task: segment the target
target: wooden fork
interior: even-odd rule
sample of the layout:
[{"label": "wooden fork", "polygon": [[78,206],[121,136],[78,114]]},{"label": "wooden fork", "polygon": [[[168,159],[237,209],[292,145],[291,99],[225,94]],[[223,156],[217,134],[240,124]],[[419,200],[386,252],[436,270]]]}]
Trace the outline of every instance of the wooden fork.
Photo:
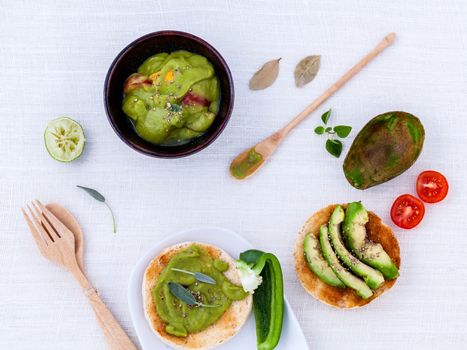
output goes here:
[{"label": "wooden fork", "polygon": [[73,233],[60,221],[39,201],[36,200],[32,202],[32,208],[27,204],[32,220],[23,208],[21,210],[39,250],[44,257],[66,268],[70,271],[81,286],[93,309],[107,339],[109,345],[112,350],[135,350],[137,349],[110,311],[101,299],[85,275],[80,269],[75,256],[75,239]]}]

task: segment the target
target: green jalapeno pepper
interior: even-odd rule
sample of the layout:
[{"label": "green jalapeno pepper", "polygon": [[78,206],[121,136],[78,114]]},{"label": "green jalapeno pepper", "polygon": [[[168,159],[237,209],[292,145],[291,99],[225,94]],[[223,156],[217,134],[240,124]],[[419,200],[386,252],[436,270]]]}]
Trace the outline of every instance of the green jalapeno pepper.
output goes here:
[{"label": "green jalapeno pepper", "polygon": [[283,280],[282,272],[280,263],[276,256],[270,253],[266,253],[256,250],[248,250],[240,255],[240,259],[251,266],[253,271],[260,274],[262,281],[253,294],[253,306],[256,324],[257,346],[257,350],[273,350],[277,345],[281,335],[284,309]]}]

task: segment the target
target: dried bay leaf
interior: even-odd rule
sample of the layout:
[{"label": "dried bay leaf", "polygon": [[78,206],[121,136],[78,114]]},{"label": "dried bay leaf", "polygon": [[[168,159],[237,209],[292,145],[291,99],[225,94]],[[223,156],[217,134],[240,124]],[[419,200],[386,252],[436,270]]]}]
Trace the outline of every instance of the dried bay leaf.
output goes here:
[{"label": "dried bay leaf", "polygon": [[313,56],[308,56],[302,59],[297,65],[295,69],[294,75],[295,79],[295,83],[297,87],[301,87],[312,81],[316,76],[320,68],[320,55],[311,55]]},{"label": "dried bay leaf", "polygon": [[279,63],[282,58],[278,58],[267,62],[256,72],[250,80],[249,85],[250,90],[261,90],[266,88],[272,85],[277,78],[279,71]]}]

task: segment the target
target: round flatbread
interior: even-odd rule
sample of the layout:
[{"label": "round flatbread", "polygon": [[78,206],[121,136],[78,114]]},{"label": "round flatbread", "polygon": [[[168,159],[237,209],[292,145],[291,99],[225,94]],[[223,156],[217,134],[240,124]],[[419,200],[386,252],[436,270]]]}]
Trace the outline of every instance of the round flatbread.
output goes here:
[{"label": "round flatbread", "polygon": [[144,274],[142,290],[144,307],[146,318],[155,334],[166,344],[175,349],[198,349],[200,350],[211,349],[226,342],[240,330],[247,320],[252,308],[252,296],[248,295],[245,299],[238,301],[233,301],[231,305],[221,317],[220,319],[203,331],[196,333],[192,333],[185,337],[179,337],[168,334],[165,330],[166,325],[160,318],[157,312],[156,307],[152,299],[151,291],[156,285],[158,277],[162,271],[174,255],[191,245],[195,244],[203,248],[211,255],[213,259],[221,259],[225,261],[229,264],[229,268],[224,274],[233,283],[239,285],[241,284],[239,276],[235,267],[235,260],[224,251],[214,246],[202,243],[194,242],[185,242],[169,247],[163,251],[151,261]]},{"label": "round flatbread", "polygon": [[[374,291],[374,295],[370,298],[366,300],[360,297],[350,288],[340,288],[331,286],[321,281],[315,273],[311,271],[307,264],[304,253],[304,239],[306,234],[310,233],[318,237],[321,225],[327,224],[333,211],[337,205],[330,205],[313,214],[307,221],[299,233],[295,249],[294,257],[296,274],[299,280],[306,291],[317,299],[326,304],[339,308],[353,308],[360,307],[369,303],[391,288],[395,283],[397,279],[385,281],[383,285]],[[386,252],[394,262],[399,269],[400,265],[400,248],[397,239],[390,228],[382,222],[380,218],[372,212],[368,212],[369,218],[369,222],[366,224],[367,236],[370,240],[381,244]]]}]

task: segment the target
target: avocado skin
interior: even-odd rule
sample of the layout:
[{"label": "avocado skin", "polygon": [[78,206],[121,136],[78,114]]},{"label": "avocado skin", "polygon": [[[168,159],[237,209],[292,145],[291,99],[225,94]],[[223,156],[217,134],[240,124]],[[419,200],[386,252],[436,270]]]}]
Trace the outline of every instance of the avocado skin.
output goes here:
[{"label": "avocado skin", "polygon": [[[381,244],[370,241],[367,239],[365,225],[369,220],[367,211],[360,202],[351,202],[346,209],[344,222],[342,226],[342,236],[347,247],[356,255],[358,259],[381,272],[386,280],[396,279],[400,275],[397,267],[389,256],[384,250]],[[356,226],[363,231],[359,235],[355,231],[357,230]]]},{"label": "avocado skin", "polygon": [[322,225],[320,229],[320,244],[323,255],[326,260],[331,268],[338,277],[345,285],[354,290],[358,295],[364,299],[370,298],[373,294],[372,290],[368,286],[365,282],[348,271],[341,265],[337,256],[333,250],[331,244],[329,237],[329,231],[327,225]]},{"label": "avocado skin", "polygon": [[375,289],[381,286],[384,282],[384,277],[380,272],[365,264],[352,255],[346,248],[343,243],[340,231],[341,229],[340,225],[344,220],[345,214],[343,209],[339,204],[334,210],[331,216],[328,227],[329,227],[329,236],[335,252],[345,265],[350,268],[353,273],[363,278],[365,282],[371,289]]},{"label": "avocado skin", "polygon": [[399,111],[393,111],[376,116],[367,123],[357,135],[350,148],[344,161],[343,167],[344,173],[349,183],[354,187],[362,190],[385,182],[399,175],[411,167],[421,153],[423,147],[425,134],[424,128],[419,119],[410,113]]},{"label": "avocado skin", "polygon": [[307,263],[308,267],[317,275],[320,280],[329,285],[340,288],[345,288],[346,286],[338,277],[331,268],[328,263],[323,256],[322,253],[319,240],[315,236],[309,233],[305,237],[304,244],[304,248],[305,256]]}]

